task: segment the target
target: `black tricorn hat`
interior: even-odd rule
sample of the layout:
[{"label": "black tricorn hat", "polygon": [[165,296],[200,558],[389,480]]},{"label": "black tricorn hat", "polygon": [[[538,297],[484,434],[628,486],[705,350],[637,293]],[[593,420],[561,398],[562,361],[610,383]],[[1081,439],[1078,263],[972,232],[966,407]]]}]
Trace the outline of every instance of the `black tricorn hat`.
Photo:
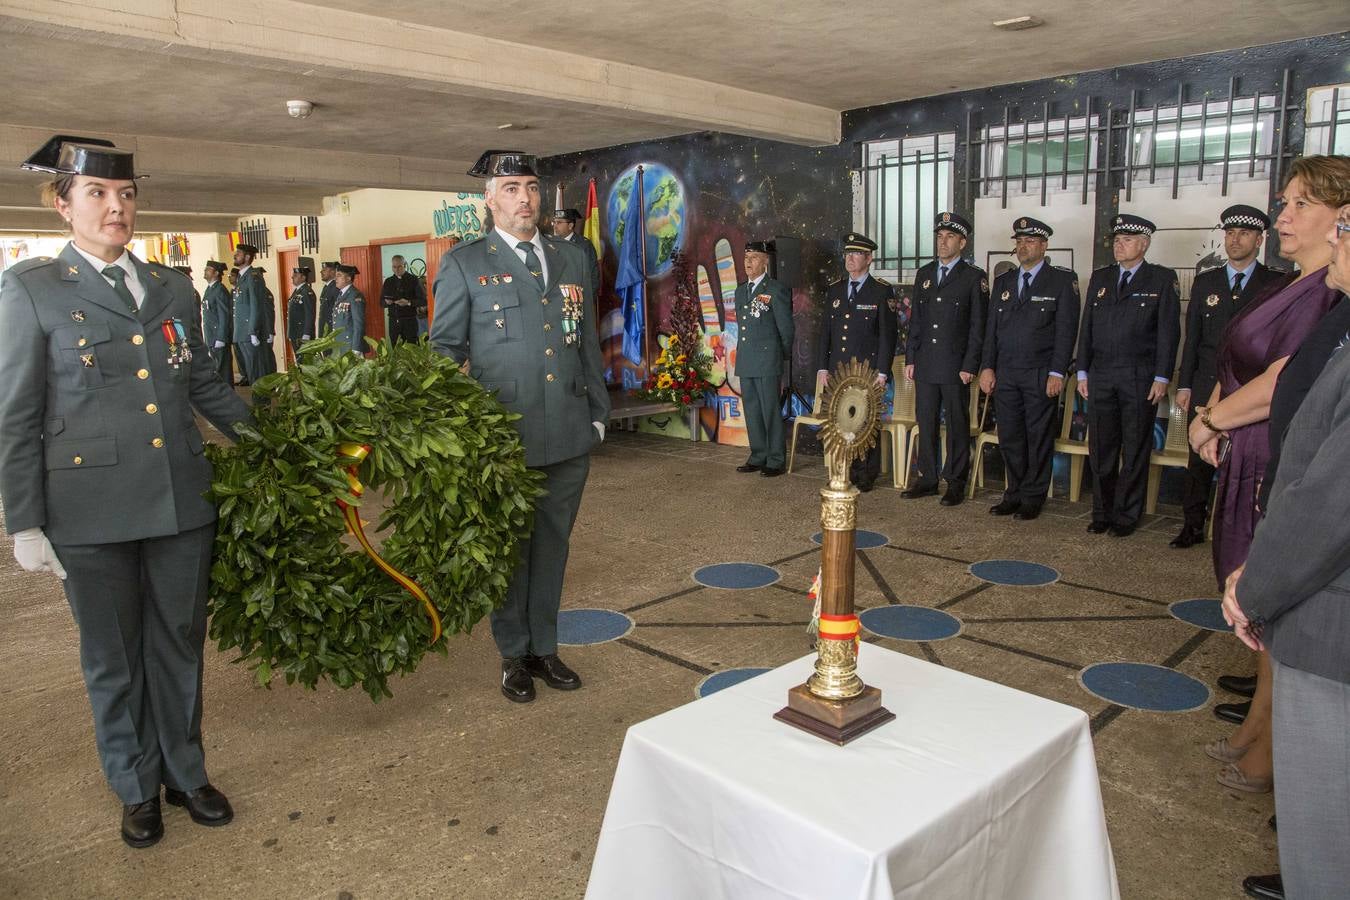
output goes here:
[{"label": "black tricorn hat", "polygon": [[360,274],[359,270],[356,266],[339,264],[336,270],[350,277],[354,277]]},{"label": "black tricorn hat", "polygon": [[514,150],[489,150],[484,152],[474,166],[467,174],[474,177],[489,178],[500,176],[537,176],[535,156]]},{"label": "black tricorn hat", "polygon": [[209,260],[205,265],[205,267],[214,269],[219,274],[225,273],[229,267],[223,262],[213,260]]},{"label": "black tricorn hat", "polygon": [[64,135],[55,135],[21,165],[23,169],[60,175],[82,175],[113,180],[134,180],[138,178],[134,172],[134,159],[132,151],[119,149],[111,142],[103,139]]},{"label": "black tricorn hat", "polygon": [[253,245],[245,243],[240,243],[236,245],[236,251],[240,251],[253,256],[257,256],[259,251],[257,247]]},{"label": "black tricorn hat", "polygon": [[301,266],[292,268],[292,274],[298,274],[308,276],[312,274],[312,270],[308,267]]},{"label": "black tricorn hat", "polygon": [[756,252],[766,254],[773,254],[775,251],[775,243],[772,241],[748,241],[745,245],[744,250],[750,252]]},{"label": "black tricorn hat", "polygon": [[580,221],[582,217],[579,211],[573,208],[556,209],[552,215],[552,219],[561,219],[573,223]]},{"label": "black tricorn hat", "polygon": [[328,268],[337,269],[341,265],[339,261],[328,261],[324,262],[321,262],[320,267],[323,268]]}]

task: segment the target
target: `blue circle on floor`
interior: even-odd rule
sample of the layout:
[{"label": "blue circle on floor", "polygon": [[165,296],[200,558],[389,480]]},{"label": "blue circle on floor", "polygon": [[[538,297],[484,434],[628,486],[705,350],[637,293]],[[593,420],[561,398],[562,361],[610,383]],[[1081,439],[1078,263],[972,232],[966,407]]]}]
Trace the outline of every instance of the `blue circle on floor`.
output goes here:
[{"label": "blue circle on floor", "polygon": [[1219,632],[1232,632],[1232,627],[1224,620],[1221,601],[1216,599],[1188,599],[1171,603],[1168,608],[1170,614],[1179,620],[1203,629]]},{"label": "blue circle on floor", "polygon": [[584,608],[561,610],[558,614],[557,637],[558,643],[569,645],[586,645],[602,643],[615,640],[628,634],[634,627],[634,622],[629,616],[612,610]]},{"label": "blue circle on floor", "polygon": [[1207,686],[1196,679],[1172,669],[1158,665],[1130,662],[1095,663],[1083,669],[1078,676],[1079,683],[1088,692],[1106,701],[1132,709],[1165,712],[1188,712],[1205,706],[1210,701],[1210,692]]},{"label": "blue circle on floor", "polygon": [[[855,535],[855,549],[864,550],[884,546],[889,543],[889,538],[882,533],[865,530],[856,530]],[[819,546],[824,539],[821,531],[811,535],[811,541]]]},{"label": "blue circle on floor", "polygon": [[858,616],[863,627],[875,634],[885,637],[908,641],[938,641],[954,637],[961,632],[963,622],[955,616],[943,611],[927,607],[911,605],[888,605],[865,610]]},{"label": "blue circle on floor", "polygon": [[1004,559],[996,559],[977,562],[970,565],[968,571],[977,578],[997,585],[1014,586],[1042,586],[1056,582],[1061,575],[1057,570],[1046,565],[1018,560]]},{"label": "blue circle on floor", "polygon": [[713,673],[700,680],[695,689],[696,696],[702,698],[750,679],[770,670],[766,668],[744,667],[725,670]]},{"label": "blue circle on floor", "polygon": [[742,562],[733,562],[704,566],[693,572],[693,579],[700,584],[707,587],[731,590],[743,590],[765,587],[779,581],[781,576],[777,569],[765,565]]}]

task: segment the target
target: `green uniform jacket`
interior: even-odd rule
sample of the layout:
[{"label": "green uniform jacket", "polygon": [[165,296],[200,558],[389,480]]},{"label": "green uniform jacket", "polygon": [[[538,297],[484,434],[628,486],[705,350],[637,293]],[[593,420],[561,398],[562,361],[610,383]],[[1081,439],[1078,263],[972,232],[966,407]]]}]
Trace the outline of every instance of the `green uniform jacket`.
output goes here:
[{"label": "green uniform jacket", "polygon": [[268,325],[268,292],[261,276],[257,274],[256,270],[251,267],[239,279],[233,292],[233,338],[235,343],[250,344],[250,335],[256,335],[262,343],[271,334]]},{"label": "green uniform jacket", "polygon": [[303,284],[294,290],[288,301],[287,318],[287,336],[292,346],[298,346],[303,339],[315,337],[316,298],[312,288],[307,284]]},{"label": "green uniform jacket", "polygon": [[[6,272],[0,287],[0,494],[4,499],[7,530],[12,533],[40,526],[54,544],[102,544],[171,535],[213,522],[217,510],[203,497],[213,474],[191,411],[195,408],[230,437],[233,423],[252,420],[247,406],[219,377],[192,322],[197,305],[190,280],[170,267],[134,261],[147,297],[134,316],[105,279],[69,244],[58,257],[23,261]],[[182,321],[192,358],[173,367],[161,323],[174,317]]]},{"label": "green uniform jacket", "polygon": [[[602,373],[601,358],[594,317],[595,301],[587,287],[591,279],[585,253],[561,239],[543,236],[549,284],[543,292],[516,252],[494,230],[484,237],[457,245],[443,255],[434,285],[435,314],[430,334],[431,347],[459,362],[470,360],[470,373],[509,410],[524,416],[515,423],[525,445],[527,466],[545,466],[588,453],[599,437],[591,422],[607,422],[610,404]],[[564,322],[564,285],[574,286],[582,298],[572,322]]]},{"label": "green uniform jacket", "polygon": [[735,370],[737,375],[743,377],[764,377],[781,375],[784,360],[791,357],[794,333],[791,292],[787,287],[765,275],[756,287],[754,295],[749,295],[749,283],[741,284],[736,288],[735,301],[738,330]]},{"label": "green uniform jacket", "polygon": [[209,349],[218,341],[228,344],[232,343],[233,314],[231,296],[222,282],[218,281],[208,285],[202,299],[202,320],[205,343]]},{"label": "green uniform jacket", "polygon": [[332,331],[337,332],[337,349],[365,354],[365,312],[366,300],[363,294],[352,284],[334,299],[332,311]]}]

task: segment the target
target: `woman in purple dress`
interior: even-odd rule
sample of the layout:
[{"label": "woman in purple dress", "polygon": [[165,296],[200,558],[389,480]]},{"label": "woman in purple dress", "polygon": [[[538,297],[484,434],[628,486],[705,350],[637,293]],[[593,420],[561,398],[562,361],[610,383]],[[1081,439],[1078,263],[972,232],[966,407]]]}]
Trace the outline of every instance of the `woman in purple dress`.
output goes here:
[{"label": "woman in purple dress", "polygon": [[[1213,548],[1215,572],[1221,591],[1228,575],[1245,561],[1260,513],[1256,503],[1269,457],[1268,420],[1271,400],[1280,371],[1339,295],[1326,284],[1325,275],[1332,251],[1325,237],[1343,203],[1350,202],[1350,157],[1315,156],[1295,160],[1282,191],[1283,206],[1275,224],[1282,257],[1293,261],[1298,268],[1296,275],[1269,288],[1234,318],[1223,335],[1218,362],[1219,382],[1207,406],[1198,408],[1190,431],[1191,444],[1202,457],[1218,465],[1219,477],[1215,506]],[[1227,764],[1217,777],[1225,787],[1258,794],[1272,790],[1270,711],[1271,685],[1269,659],[1260,654],[1256,692],[1246,718],[1236,733],[1205,748],[1208,755]]]}]

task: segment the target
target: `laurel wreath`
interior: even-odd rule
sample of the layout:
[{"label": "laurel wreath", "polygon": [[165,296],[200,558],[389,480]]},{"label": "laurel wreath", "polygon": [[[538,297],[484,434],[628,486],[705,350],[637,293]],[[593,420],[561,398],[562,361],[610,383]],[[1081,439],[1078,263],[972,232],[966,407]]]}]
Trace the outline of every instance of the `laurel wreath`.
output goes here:
[{"label": "laurel wreath", "polygon": [[[209,496],[218,504],[219,516],[210,591],[210,634],[222,650],[239,650],[236,661],[252,664],[258,683],[269,686],[275,676],[313,688],[323,679],[345,689],[358,684],[376,701],[390,695],[389,676],[412,673],[429,648],[445,655],[447,636],[466,631],[503,602],[521,537],[528,534],[542,477],[525,467],[524,452],[511,415],[451,360],[434,352],[424,343],[372,343],[373,359],[346,352],[328,355],[334,343],[331,335],[304,346],[297,366],[258,380],[253,387],[256,426],[241,428],[238,444],[208,448],[215,474]],[[422,587],[439,613],[445,634],[432,644],[433,626],[423,605],[374,563],[347,533],[339,500],[368,511],[381,494],[386,505],[376,524],[365,528],[389,565]],[[354,496],[338,449],[351,442],[371,447],[359,469],[364,495]]]}]

